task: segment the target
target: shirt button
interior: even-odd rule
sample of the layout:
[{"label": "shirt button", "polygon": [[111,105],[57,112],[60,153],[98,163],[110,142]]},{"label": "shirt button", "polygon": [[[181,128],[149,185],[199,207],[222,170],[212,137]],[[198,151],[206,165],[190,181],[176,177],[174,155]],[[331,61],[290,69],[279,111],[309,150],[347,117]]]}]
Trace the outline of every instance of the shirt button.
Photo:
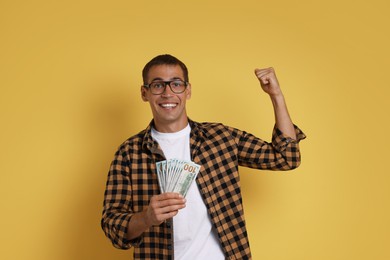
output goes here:
[{"label": "shirt button", "polygon": [[166,222],[166,227],[169,228],[171,227],[171,222],[169,221]]},{"label": "shirt button", "polygon": [[169,245],[167,246],[168,250],[172,250],[172,245]]}]

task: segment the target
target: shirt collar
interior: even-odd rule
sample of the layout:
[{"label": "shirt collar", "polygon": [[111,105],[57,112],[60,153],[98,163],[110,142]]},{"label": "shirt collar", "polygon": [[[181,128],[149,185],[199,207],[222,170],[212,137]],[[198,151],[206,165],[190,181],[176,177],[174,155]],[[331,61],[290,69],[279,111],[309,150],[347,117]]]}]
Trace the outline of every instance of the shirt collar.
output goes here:
[{"label": "shirt collar", "polygon": [[[142,146],[147,149],[151,151],[152,153],[156,153],[163,154],[157,142],[153,139],[151,134],[151,130],[154,125],[154,121],[152,119],[151,121],[145,130],[145,134],[144,134]],[[196,144],[203,139],[203,133],[200,128],[198,123],[188,118],[188,121],[191,128],[190,139],[191,148],[195,148]]]}]

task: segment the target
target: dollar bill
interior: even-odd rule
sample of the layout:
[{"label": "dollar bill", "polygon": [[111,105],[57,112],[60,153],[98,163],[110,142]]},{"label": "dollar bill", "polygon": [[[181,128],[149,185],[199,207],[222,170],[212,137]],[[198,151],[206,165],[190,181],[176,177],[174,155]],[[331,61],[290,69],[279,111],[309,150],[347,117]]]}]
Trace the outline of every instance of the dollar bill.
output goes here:
[{"label": "dollar bill", "polygon": [[178,159],[168,159],[170,160],[161,161],[156,163],[156,168],[159,185],[162,193],[167,192],[175,192],[179,193],[185,197],[186,196],[191,185],[196,178],[200,170],[201,166],[191,161],[187,161]]}]

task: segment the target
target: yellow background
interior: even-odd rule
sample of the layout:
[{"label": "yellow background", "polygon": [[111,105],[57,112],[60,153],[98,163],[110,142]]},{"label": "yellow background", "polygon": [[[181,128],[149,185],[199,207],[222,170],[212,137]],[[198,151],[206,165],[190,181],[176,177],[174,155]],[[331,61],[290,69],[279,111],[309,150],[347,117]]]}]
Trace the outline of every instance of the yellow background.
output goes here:
[{"label": "yellow background", "polygon": [[172,0],[124,1],[4,1],[0,2],[0,43],[1,173],[0,259],[62,260],[73,259],[131,259],[131,252],[114,249],[99,228],[103,195],[108,168],[117,146],[128,137],[145,128],[151,118],[148,104],[141,102],[139,90],[143,65],[157,54],[170,53],[184,61],[189,66],[193,95],[188,105],[189,116],[196,121],[218,121],[253,133],[269,141],[273,124],[272,107],[268,97],[261,91],[253,72],[253,68],[271,66],[275,68],[286,97],[293,120],[309,136],[301,145],[303,160],[301,167],[293,172],[262,172],[242,168],[242,185],[247,222],[254,259],[271,260],[301,260],[390,259],[389,238],[390,231],[389,150],[389,91],[388,74],[390,62],[389,17],[390,5],[387,0],[358,1],[315,1],[207,0],[187,1]]}]

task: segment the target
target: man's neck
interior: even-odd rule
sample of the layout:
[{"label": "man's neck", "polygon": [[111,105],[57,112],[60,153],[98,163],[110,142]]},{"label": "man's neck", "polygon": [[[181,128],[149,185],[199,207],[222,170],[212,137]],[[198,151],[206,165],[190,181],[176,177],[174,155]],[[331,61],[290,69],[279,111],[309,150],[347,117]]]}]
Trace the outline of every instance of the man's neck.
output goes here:
[{"label": "man's neck", "polygon": [[155,120],[154,121],[154,127],[158,132],[165,133],[173,133],[178,132],[184,129],[188,124],[188,118],[185,118],[187,119],[179,122],[159,122]]}]

